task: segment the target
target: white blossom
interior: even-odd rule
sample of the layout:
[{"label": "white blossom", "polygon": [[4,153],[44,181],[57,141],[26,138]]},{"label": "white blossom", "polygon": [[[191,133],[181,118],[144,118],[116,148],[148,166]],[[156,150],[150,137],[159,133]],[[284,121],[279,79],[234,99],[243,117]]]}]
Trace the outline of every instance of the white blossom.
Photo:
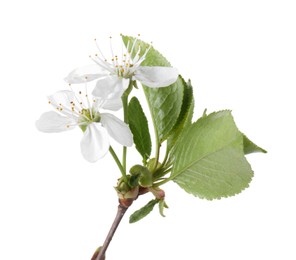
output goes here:
[{"label": "white blossom", "polygon": [[38,130],[48,133],[53,133],[71,130],[78,126],[83,130],[83,137],[80,143],[82,154],[87,161],[94,162],[105,156],[108,151],[110,146],[109,141],[109,136],[110,136],[123,146],[132,146],[133,142],[133,137],[128,125],[110,113],[100,113],[100,109],[118,110],[122,104],[120,99],[106,100],[101,100],[97,98],[90,100],[87,94],[80,91],[76,96],[73,91],[67,90],[56,92],[56,93],[48,97],[50,104],[54,107],[56,111],[52,111],[46,112],[41,115],[40,119],[36,121],[36,126]]},{"label": "white blossom", "polygon": [[130,43],[128,43],[125,54],[123,50],[121,57],[114,55],[113,49],[111,44],[111,50],[112,58],[108,62],[97,44],[100,53],[91,58],[96,63],[91,65],[73,70],[65,79],[69,84],[77,84],[97,80],[96,85],[92,93],[95,96],[104,99],[110,99],[119,98],[128,87],[131,80],[137,80],[146,86],[153,88],[165,87],[172,84],[177,80],[178,74],[177,69],[172,67],[150,66],[141,66],[141,64],[145,59],[150,47],[145,50],[144,54],[140,57],[141,48],[138,48],[138,51],[134,57],[132,57],[137,41],[136,39],[130,49]]}]

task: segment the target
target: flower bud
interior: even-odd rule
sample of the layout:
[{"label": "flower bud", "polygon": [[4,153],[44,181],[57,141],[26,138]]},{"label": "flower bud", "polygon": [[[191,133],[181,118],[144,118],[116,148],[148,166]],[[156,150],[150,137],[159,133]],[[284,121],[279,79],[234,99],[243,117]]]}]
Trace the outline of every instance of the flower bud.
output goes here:
[{"label": "flower bud", "polygon": [[[157,159],[153,158],[149,160],[147,164],[148,169],[152,172],[152,171],[156,169],[154,169],[155,166],[156,160]],[[161,163],[159,162],[157,162],[156,170],[157,169],[161,167]]]},{"label": "flower bud", "polygon": [[131,175],[139,177],[138,178],[138,182],[140,186],[144,187],[148,187],[152,186],[153,181],[151,172],[150,172],[148,168],[140,165],[134,165],[130,170]]}]

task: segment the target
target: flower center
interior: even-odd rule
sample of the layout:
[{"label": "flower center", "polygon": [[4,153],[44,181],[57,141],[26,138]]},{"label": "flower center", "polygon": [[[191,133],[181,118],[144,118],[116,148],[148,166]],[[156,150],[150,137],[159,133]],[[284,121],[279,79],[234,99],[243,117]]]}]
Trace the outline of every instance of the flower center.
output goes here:
[{"label": "flower center", "polygon": [[84,109],[84,107],[81,111],[81,114],[78,120],[79,126],[82,130],[84,132],[89,124],[95,122],[97,123],[100,122],[101,118],[100,113],[94,109],[90,110],[91,109]]},{"label": "flower center", "polygon": [[90,58],[102,68],[108,71],[112,74],[127,79],[132,78],[136,70],[145,59],[147,54],[151,47],[152,46],[145,47],[146,49],[143,53],[137,38],[135,38],[132,43],[129,41],[126,47],[126,52],[124,52],[123,42],[122,47],[120,58],[116,54],[115,56],[111,40],[113,39],[110,37],[111,60],[107,60],[103,54],[95,38],[95,42],[97,47],[99,51],[99,54],[95,54],[95,57],[90,56]]},{"label": "flower center", "polygon": [[[116,60],[115,61],[115,73],[118,77],[129,78],[133,76],[133,71],[132,73],[131,69],[134,65],[133,66],[132,62],[130,58],[127,59],[127,55],[125,53],[121,62],[120,64],[116,55],[114,60],[113,58],[112,61]],[[128,55],[130,55],[129,53]]]}]

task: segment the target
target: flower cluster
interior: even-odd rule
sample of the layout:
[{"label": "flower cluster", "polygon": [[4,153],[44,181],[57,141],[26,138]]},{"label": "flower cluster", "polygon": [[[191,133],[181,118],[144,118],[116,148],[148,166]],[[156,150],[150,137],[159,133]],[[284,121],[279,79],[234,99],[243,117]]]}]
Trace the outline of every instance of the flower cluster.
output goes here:
[{"label": "flower cluster", "polygon": [[[132,146],[133,142],[133,136],[127,123],[119,119],[112,114],[108,113],[102,113],[101,109],[116,111],[122,107],[122,103],[121,98],[123,94],[134,81],[138,81],[146,86],[153,88],[166,87],[172,84],[177,80],[178,72],[175,68],[169,67],[147,66],[141,66],[151,48],[146,49],[143,55],[140,55],[142,49],[138,48],[137,54],[133,55],[137,41],[134,41],[131,47],[129,42],[125,51],[120,58],[113,54],[113,50],[111,45],[111,51],[112,57],[109,62],[105,57],[97,44],[100,55],[95,55],[92,59],[94,63],[85,67],[74,69],[65,79],[72,90],[67,90],[59,91],[48,97],[50,103],[56,110],[48,112],[41,115],[40,119],[36,121],[36,126],[40,131],[48,133],[67,131],[79,126],[83,132],[83,137],[80,144],[82,154],[87,161],[94,162],[103,157],[108,151],[110,146],[109,141],[109,135],[119,143],[124,146]],[[86,83],[96,80],[96,84],[92,91],[92,95],[88,95]],[[72,84],[85,85],[86,90],[82,92],[78,86],[73,92]]]}]

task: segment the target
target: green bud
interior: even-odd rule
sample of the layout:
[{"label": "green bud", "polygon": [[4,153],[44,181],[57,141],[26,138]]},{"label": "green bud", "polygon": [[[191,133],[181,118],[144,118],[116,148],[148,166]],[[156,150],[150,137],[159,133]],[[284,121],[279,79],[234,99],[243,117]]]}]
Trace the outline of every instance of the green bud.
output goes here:
[{"label": "green bud", "polygon": [[130,190],[124,194],[122,194],[123,196],[123,198],[128,199],[133,199],[133,200],[137,198],[138,196],[139,191],[139,187],[138,186]]},{"label": "green bud", "polygon": [[[157,159],[153,158],[149,160],[147,164],[148,169],[152,172],[154,169],[156,160]],[[159,169],[161,167],[161,163],[159,162],[158,161],[156,169]]]},{"label": "green bud", "polygon": [[142,168],[144,168],[143,166],[139,165],[135,165],[131,168],[130,169],[130,174],[136,176],[141,174]]},{"label": "green bud", "polygon": [[148,187],[152,186],[153,180],[152,175],[148,168],[140,165],[134,165],[130,170],[130,174],[131,172],[132,177],[135,176],[137,177],[139,185],[140,185],[143,187]]},{"label": "green bud", "polygon": [[146,168],[144,168],[142,174],[140,176],[139,180],[139,184],[143,187],[148,187],[152,186],[153,181],[151,172]]},{"label": "green bud", "polygon": [[123,179],[119,179],[117,186],[118,187],[115,187],[118,196],[120,200],[131,199],[132,201],[138,197],[139,193],[139,186],[133,187],[132,187],[126,183]]},{"label": "green bud", "polygon": [[123,194],[127,193],[130,189],[129,185],[122,181],[123,182],[119,182],[118,186],[116,188],[117,191]]}]

